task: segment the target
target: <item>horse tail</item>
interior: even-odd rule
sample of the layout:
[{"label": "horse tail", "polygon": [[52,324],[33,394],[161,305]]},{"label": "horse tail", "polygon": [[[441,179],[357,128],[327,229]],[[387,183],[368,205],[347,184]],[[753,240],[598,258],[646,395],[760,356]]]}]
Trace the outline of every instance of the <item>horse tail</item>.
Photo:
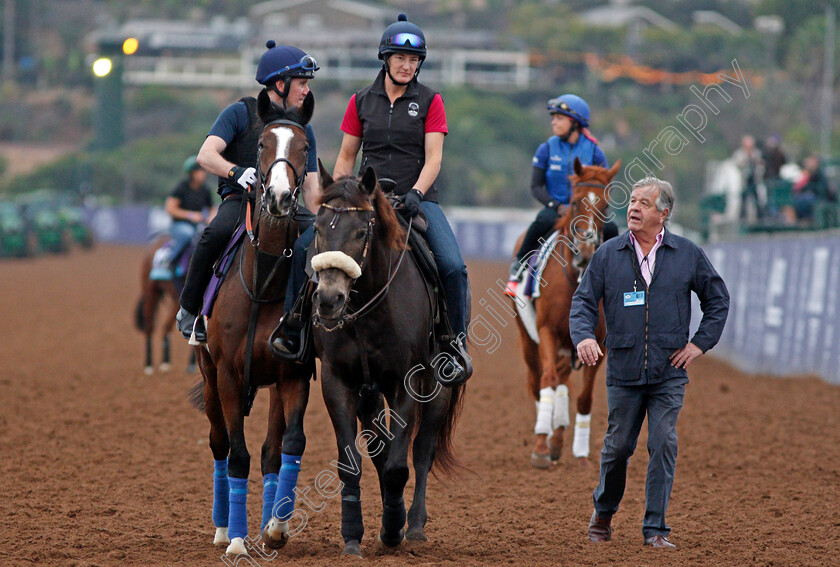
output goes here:
[{"label": "horse tail", "polygon": [[135,310],[135,315],[134,320],[136,328],[140,331],[144,331],[146,322],[145,313],[145,300],[142,295],[138,300]]},{"label": "horse tail", "polygon": [[463,406],[465,384],[451,388],[451,394],[444,421],[437,435],[436,452],[432,472],[436,479],[438,470],[446,476],[454,476],[457,472],[467,470],[458,460],[455,455],[453,445],[454,430]]},{"label": "horse tail", "polygon": [[202,377],[195,383],[189,391],[188,396],[191,405],[199,411],[204,412],[205,408],[204,397],[204,381]]}]

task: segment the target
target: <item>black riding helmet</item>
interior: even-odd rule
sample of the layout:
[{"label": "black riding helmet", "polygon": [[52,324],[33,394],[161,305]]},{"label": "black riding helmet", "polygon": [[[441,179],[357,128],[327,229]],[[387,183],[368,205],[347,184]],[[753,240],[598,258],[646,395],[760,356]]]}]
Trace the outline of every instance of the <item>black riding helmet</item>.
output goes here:
[{"label": "black riding helmet", "polygon": [[400,85],[407,84],[396,81],[390,74],[387,63],[388,57],[395,53],[405,53],[419,56],[419,63],[415,75],[416,79],[427,53],[425,36],[422,30],[415,24],[408,22],[406,14],[399,14],[398,21],[388,26],[381,37],[378,53],[378,58],[383,61],[383,66],[386,72],[394,83]]},{"label": "black riding helmet", "polygon": [[[261,56],[255,77],[257,82],[275,91],[284,101],[289,91],[289,86],[292,78],[300,78],[313,79],[319,67],[313,57],[296,47],[284,45],[277,46],[275,41],[270,40],[266,42],[267,51]],[[284,80],[284,90],[281,94],[277,89],[275,82],[280,79]]]}]

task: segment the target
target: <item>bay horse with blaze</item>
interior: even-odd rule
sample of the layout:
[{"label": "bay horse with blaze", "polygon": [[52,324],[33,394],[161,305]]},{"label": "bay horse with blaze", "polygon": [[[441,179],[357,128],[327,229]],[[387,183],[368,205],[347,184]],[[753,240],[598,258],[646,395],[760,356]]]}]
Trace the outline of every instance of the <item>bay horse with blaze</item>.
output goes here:
[{"label": "bay horse with blaze", "polygon": [[[407,231],[400,225],[394,210],[382,192],[372,168],[367,168],[361,177],[349,176],[335,181],[322,169],[323,196],[316,220],[316,253],[311,262],[319,280],[313,295],[313,321],[316,352],[321,360],[322,393],[334,427],[339,455],[337,466],[342,485],[341,534],[344,541],[343,555],[361,555],[360,545],[364,532],[360,490],[361,468],[360,453],[371,458],[378,474],[382,504],[382,518],[379,542],[386,547],[396,547],[405,539],[425,542],[427,477],[434,464],[445,473],[457,467],[452,448],[452,435],[462,403],[464,385],[443,387],[447,377],[434,375],[445,366],[446,353],[436,354],[434,289],[424,278],[407,248]],[[415,477],[414,498],[406,516],[404,492],[409,476],[408,455],[411,450]],[[357,417],[364,429],[357,436]]]},{"label": "bay horse with blaze", "polygon": [[270,402],[267,436],[262,447],[261,467],[263,476],[262,536],[264,545],[275,549],[284,546],[289,536],[288,519],[294,510],[295,488],[306,441],[302,425],[314,366],[297,364],[275,358],[269,349],[268,338],[283,314],[286,285],[291,266],[290,257],[298,229],[295,217],[297,196],[303,184],[308,146],[305,128],[313,113],[314,99],[310,92],[300,108],[286,109],[273,103],[263,90],[257,99],[257,110],[264,127],[259,139],[259,185],[252,213],[246,216],[249,238],[244,240],[221,287],[207,326],[207,345],[197,348],[198,360],[203,376],[203,406],[210,423],[210,445],[215,461],[213,519],[216,529],[216,544],[228,544],[227,556],[247,555],[248,531],[246,505],[250,458],[244,434],[244,421],[258,386],[269,389]]},{"label": "bay horse with blaze", "polygon": [[[574,293],[590,259],[603,240],[603,225],[607,218],[607,187],[620,168],[620,160],[609,169],[597,166],[583,166],[576,158],[571,176],[572,194],[568,210],[556,223],[555,228],[559,233],[542,272],[540,294],[533,301],[535,313],[537,341],[530,335],[521,317],[517,318],[527,370],[528,388],[536,402],[537,416],[531,462],[536,468],[546,468],[559,462],[563,446],[563,437],[566,427],[570,425],[568,380],[572,370],[574,349],[569,332],[569,314]],[[583,463],[588,463],[591,410],[594,379],[601,360],[597,365],[583,367],[583,386],[577,397],[577,411],[572,454]],[[596,336],[602,347],[606,332],[602,310]],[[521,314],[528,300],[520,295],[521,290],[513,300]]]}]

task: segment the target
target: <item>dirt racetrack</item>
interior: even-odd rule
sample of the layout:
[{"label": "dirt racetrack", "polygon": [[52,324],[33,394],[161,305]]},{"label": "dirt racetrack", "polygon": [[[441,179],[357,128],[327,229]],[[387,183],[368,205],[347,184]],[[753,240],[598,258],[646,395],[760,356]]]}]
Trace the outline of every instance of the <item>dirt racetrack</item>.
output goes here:
[{"label": "dirt racetrack", "polygon": [[[480,352],[456,435],[457,455],[474,474],[429,482],[427,543],[407,545],[384,556],[374,546],[381,511],[373,466],[365,461],[362,486],[366,533],[362,546],[365,563],[384,565],[837,565],[840,547],[840,389],[813,378],[778,379],[745,375],[710,357],[695,361],[679,426],[680,452],[668,519],[678,551],[670,553],[641,547],[641,522],[644,510],[645,429],[631,464],[625,498],[615,520],[613,542],[596,546],[585,537],[606,415],[603,375],[597,383],[592,425],[592,465],[586,469],[571,459],[571,431],[560,466],[544,471],[530,468],[528,459],[535,415],[533,401],[528,397],[513,321],[502,332],[502,346],[492,354]],[[102,245],[89,252],[0,263],[0,360],[3,370],[0,379],[0,512],[6,544],[0,548],[0,565],[146,566],[151,565],[221,565],[222,549],[212,547],[212,464],[206,418],[187,405],[186,393],[197,377],[184,372],[188,347],[179,339],[174,349],[175,369],[167,374],[143,375],[141,335],[133,329],[131,316],[138,292],[139,248]],[[273,559],[255,557],[250,565],[328,565],[340,559],[339,500],[331,499],[319,513],[308,510],[308,526]],[[335,441],[317,382],[314,386],[306,419],[307,448],[298,486],[313,486],[314,477],[336,457]],[[262,487],[258,458],[267,416],[267,395],[260,394],[246,428],[252,460],[249,503],[250,534],[257,535]],[[505,265],[470,262],[475,312]],[[573,374],[573,393],[580,379]]]}]

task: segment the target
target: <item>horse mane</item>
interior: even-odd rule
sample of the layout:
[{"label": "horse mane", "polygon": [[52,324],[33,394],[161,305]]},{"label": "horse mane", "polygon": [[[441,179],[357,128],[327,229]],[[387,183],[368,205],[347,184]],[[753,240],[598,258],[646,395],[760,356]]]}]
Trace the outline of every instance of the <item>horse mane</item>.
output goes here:
[{"label": "horse mane", "polygon": [[374,231],[389,249],[402,250],[405,246],[406,232],[400,223],[393,208],[377,183],[376,188],[370,196],[364,192],[357,176],[345,176],[338,179],[331,185],[323,190],[320,203],[327,203],[336,199],[342,199],[346,206],[363,208],[368,209],[373,208],[377,221]]}]

